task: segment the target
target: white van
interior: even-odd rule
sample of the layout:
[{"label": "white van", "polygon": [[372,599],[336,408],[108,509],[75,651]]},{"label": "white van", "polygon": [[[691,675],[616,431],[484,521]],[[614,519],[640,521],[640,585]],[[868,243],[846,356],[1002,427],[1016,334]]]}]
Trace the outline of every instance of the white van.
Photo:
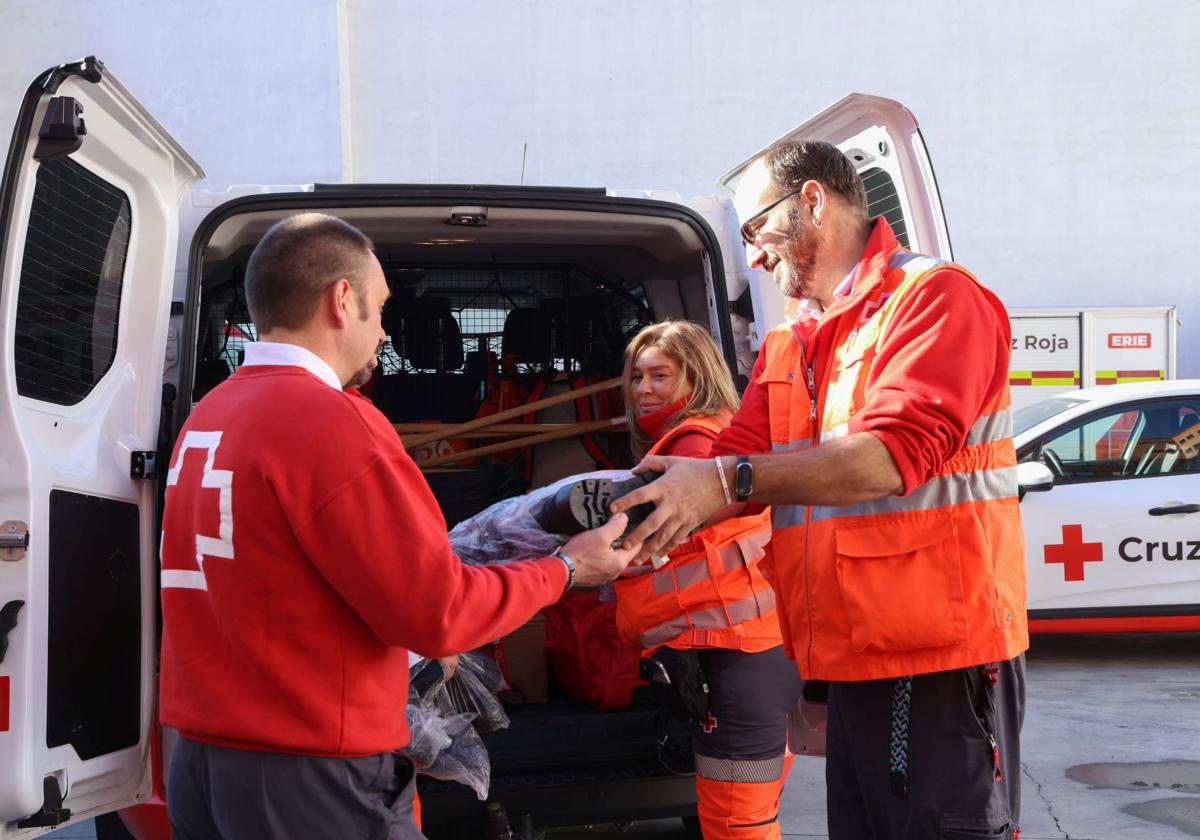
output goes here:
[{"label": "white van", "polygon": [[[239,346],[253,336],[240,286],[247,255],[270,224],[302,209],[342,216],[372,237],[395,294],[387,321],[391,338],[372,396],[395,423],[453,422],[472,418],[497,383],[545,395],[615,375],[626,338],[641,325],[669,316],[708,323],[733,370],[745,376],[763,334],[782,318],[782,303],[768,276],[748,271],[728,197],[683,201],[671,194],[506,186],[318,185],[303,188],[190,194],[201,168],[97,59],[91,58],[49,70],[32,84],[20,109],[0,193],[0,661],[0,838],[28,838],[76,821],[156,800],[157,816],[136,808],[125,821],[139,838],[163,836],[160,773],[164,753],[156,718],[158,540],[162,466],[194,401],[240,364]],[[658,760],[648,705],[600,714],[552,695],[550,702],[513,709],[513,727],[491,742],[494,794],[527,838],[548,826],[694,815],[694,782],[665,770]],[[864,175],[872,213],[886,215],[903,244],[930,255],[952,256],[933,173],[914,117],[897,102],[852,94],[795,131],[795,135],[824,137],[843,148]],[[429,472],[449,520],[470,514],[496,499],[605,462],[628,466],[630,455],[619,434],[542,444],[511,460]],[[428,832],[477,836],[466,820],[480,804],[443,789],[422,789]],[[571,422],[606,414],[600,403],[575,400],[564,418],[541,413],[537,422]],[[181,204],[191,220],[179,247]],[[745,164],[720,179],[730,189]],[[116,836],[112,821],[103,821],[102,837]]]}]

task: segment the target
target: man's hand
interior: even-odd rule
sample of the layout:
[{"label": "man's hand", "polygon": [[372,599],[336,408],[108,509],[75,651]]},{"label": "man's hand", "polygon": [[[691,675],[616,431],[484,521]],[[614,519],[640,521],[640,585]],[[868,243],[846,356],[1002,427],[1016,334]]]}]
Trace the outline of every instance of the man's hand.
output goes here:
[{"label": "man's hand", "polygon": [[443,657],[437,660],[443,669],[445,681],[451,679],[454,675],[459,665],[459,655],[451,655],[453,656]]},{"label": "man's hand", "polygon": [[641,547],[641,540],[627,539],[621,548],[615,550],[611,545],[620,539],[628,523],[628,517],[624,513],[611,517],[604,526],[576,535],[563,546],[562,550],[575,564],[575,585],[582,587],[598,587],[616,578],[634,558]]},{"label": "man's hand", "polygon": [[644,459],[633,471],[638,474],[650,471],[663,472],[662,476],[649,484],[612,502],[611,509],[615,512],[623,512],[641,503],[653,502],[656,508],[628,537],[622,547],[626,550],[641,544],[641,555],[665,554],[688,538],[695,529],[710,519],[724,504],[724,496],[713,459],[704,459],[652,456]]}]

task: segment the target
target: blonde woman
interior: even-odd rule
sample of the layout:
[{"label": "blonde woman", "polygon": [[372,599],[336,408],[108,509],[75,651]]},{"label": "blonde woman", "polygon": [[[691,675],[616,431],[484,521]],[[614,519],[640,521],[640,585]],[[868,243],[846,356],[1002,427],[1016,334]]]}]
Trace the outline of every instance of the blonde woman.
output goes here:
[{"label": "blonde woman", "polygon": [[[649,653],[663,646],[679,651],[693,651],[707,685],[707,710],[697,710],[692,725],[700,819],[704,838],[779,838],[778,799],[787,772],[787,716],[798,700],[801,685],[795,665],[785,657],[772,589],[759,566],[771,534],[769,510],[706,527],[670,553],[665,562],[636,567],[616,582],[618,631],[624,639]],[[727,366],[710,334],[701,326],[687,321],[667,321],[644,328],[626,348],[623,391],[635,455],[707,457],[712,440],[727,426],[739,402]]]}]

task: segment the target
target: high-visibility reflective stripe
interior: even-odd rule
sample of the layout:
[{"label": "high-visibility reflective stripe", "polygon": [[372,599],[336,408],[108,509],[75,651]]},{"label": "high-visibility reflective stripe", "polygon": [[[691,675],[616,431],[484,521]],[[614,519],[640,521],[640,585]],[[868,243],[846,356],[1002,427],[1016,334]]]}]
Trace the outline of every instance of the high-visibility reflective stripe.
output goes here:
[{"label": "high-visibility reflective stripe", "polygon": [[979,418],[968,433],[965,442],[965,446],[973,446],[985,442],[990,442],[1012,437],[1012,415],[1010,409],[1004,409]]},{"label": "high-visibility reflective stripe", "polygon": [[902,250],[895,253],[889,261],[888,269],[901,269],[909,273],[924,271],[946,264],[946,261],[933,257]]},{"label": "high-visibility reflective stripe", "polygon": [[668,594],[674,591],[685,589],[711,577],[704,556],[699,559],[684,563],[673,569],[674,561],[669,561],[665,567],[655,572],[653,576],[653,589],[655,594]]},{"label": "high-visibility reflective stripe", "polygon": [[774,590],[768,588],[749,597],[732,603],[723,608],[720,606],[692,612],[671,619],[647,630],[639,635],[639,642],[646,647],[662,644],[691,629],[706,630],[715,630],[724,629],[754,618],[762,617],[776,608]]},{"label": "high-visibility reflective stripe", "polygon": [[868,502],[842,506],[812,507],[814,522],[831,519],[935,509],[968,502],[995,500],[1018,495],[1016,466],[992,470],[981,470],[965,473],[953,473],[937,477],[925,483],[906,496],[890,496]]},{"label": "high-visibility reflective stripe", "polygon": [[758,760],[717,758],[694,753],[697,774],[708,780],[722,782],[750,782],[763,783],[777,780],[782,776],[785,758],[784,754],[771,758]]},{"label": "high-visibility reflective stripe", "polygon": [[1096,385],[1132,382],[1157,381],[1165,379],[1165,371],[1161,370],[1114,370],[1110,371],[1096,371]]},{"label": "high-visibility reflective stripe", "polygon": [[[674,591],[681,591],[700,582],[711,578],[706,555],[702,555],[678,565],[673,561],[654,573],[653,586],[655,594],[667,594]],[[718,550],[718,555],[723,573],[745,568],[766,554],[764,546],[770,541],[771,533],[769,529],[763,529],[747,536],[741,537]]]},{"label": "high-visibility reflective stripe", "polygon": [[775,454],[798,451],[809,448],[813,445],[811,439],[804,439],[800,440],[796,440],[785,443],[781,442],[772,442],[772,453]]},{"label": "high-visibility reflective stripe", "polygon": [[[992,414],[981,417],[968,433],[964,445],[971,446],[1012,436],[1012,415],[1010,409],[1003,409]],[[776,442],[771,445],[773,453],[797,451],[810,447],[812,443],[809,438],[785,443]],[[849,432],[849,423],[843,423],[821,433],[820,438],[821,443],[847,436]]]},{"label": "high-visibility reflective stripe", "polygon": [[802,505],[772,505],[771,512],[772,530],[779,530],[790,527],[804,525],[806,521],[806,507]]},{"label": "high-visibility reflective stripe", "polygon": [[828,430],[822,431],[820,438],[820,443],[825,443],[829,441],[847,436],[849,433],[849,423],[842,423]]}]

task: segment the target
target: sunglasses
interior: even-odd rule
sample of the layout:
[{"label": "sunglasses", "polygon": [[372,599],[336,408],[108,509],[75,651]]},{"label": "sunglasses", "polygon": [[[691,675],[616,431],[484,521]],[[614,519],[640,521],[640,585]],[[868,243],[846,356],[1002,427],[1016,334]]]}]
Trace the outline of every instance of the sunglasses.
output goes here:
[{"label": "sunglasses", "polygon": [[781,203],[801,193],[804,189],[800,188],[788,193],[759,210],[740,226],[740,233],[745,246],[753,246],[761,224],[760,220],[767,214]]}]

